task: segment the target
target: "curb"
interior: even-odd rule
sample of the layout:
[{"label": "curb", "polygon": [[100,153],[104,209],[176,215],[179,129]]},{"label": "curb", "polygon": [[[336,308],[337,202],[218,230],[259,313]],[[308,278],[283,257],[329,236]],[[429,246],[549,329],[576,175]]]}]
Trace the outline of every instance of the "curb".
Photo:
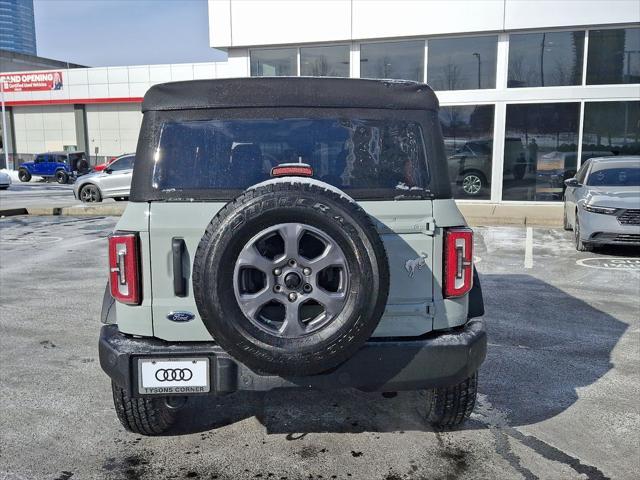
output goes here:
[{"label": "curb", "polygon": [[20,215],[43,216],[121,216],[126,207],[126,204],[110,204],[112,205],[92,206],[47,207],[37,206],[24,208],[4,209],[0,210],[0,217],[4,217]]},{"label": "curb", "polygon": [[27,209],[25,208],[16,208],[12,209],[4,209],[0,210],[0,217],[4,217],[22,215],[27,215],[28,213]]},{"label": "curb", "polygon": [[562,227],[562,221],[555,219],[545,219],[522,217],[503,217],[505,218],[497,217],[478,217],[464,216],[470,226],[512,226],[545,227],[551,228]]},{"label": "curb", "polygon": [[473,226],[513,225],[526,226],[551,227],[562,227],[563,221],[563,211],[564,207],[562,204],[540,205],[516,205],[512,204],[478,203],[474,203],[458,202],[457,205],[465,219]]}]

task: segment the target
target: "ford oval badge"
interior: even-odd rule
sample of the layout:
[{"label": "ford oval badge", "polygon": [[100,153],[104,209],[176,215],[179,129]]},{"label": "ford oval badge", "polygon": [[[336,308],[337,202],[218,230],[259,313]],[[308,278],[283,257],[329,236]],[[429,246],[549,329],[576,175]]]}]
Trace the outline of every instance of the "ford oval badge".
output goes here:
[{"label": "ford oval badge", "polygon": [[172,311],[167,315],[167,319],[174,322],[188,322],[194,319],[196,317],[193,313],[185,311]]}]

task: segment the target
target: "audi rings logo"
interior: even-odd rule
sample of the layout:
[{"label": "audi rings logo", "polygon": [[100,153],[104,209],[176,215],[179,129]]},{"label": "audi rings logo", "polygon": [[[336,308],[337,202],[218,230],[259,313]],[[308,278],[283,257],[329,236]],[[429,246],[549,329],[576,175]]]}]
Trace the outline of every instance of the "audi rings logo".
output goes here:
[{"label": "audi rings logo", "polygon": [[160,382],[173,381],[189,381],[193,376],[193,372],[188,368],[176,368],[174,369],[161,369],[157,370],[155,374],[155,378]]}]

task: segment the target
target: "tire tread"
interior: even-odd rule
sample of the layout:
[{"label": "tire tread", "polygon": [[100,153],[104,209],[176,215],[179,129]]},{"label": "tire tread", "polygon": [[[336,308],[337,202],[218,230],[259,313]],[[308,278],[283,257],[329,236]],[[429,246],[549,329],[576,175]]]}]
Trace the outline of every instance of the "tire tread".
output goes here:
[{"label": "tire tread", "polygon": [[438,427],[451,428],[459,425],[470,416],[474,408],[477,395],[477,385],[478,375],[476,371],[473,375],[456,385],[433,389],[427,392],[427,418],[429,422]]},{"label": "tire tread", "polygon": [[164,399],[160,398],[134,397],[129,396],[126,391],[112,382],[112,389],[114,404],[117,416],[124,427],[129,431],[147,436],[159,435],[165,432],[171,428],[175,422],[176,413],[170,410],[164,403]]}]

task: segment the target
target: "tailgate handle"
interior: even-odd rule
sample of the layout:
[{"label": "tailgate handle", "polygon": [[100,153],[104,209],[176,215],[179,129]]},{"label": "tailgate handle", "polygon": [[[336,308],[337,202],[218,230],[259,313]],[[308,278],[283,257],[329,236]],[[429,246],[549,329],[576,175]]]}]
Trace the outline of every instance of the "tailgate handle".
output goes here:
[{"label": "tailgate handle", "polygon": [[174,294],[179,297],[186,297],[186,279],[183,270],[183,257],[186,247],[184,239],[180,238],[172,238],[172,245],[173,267],[173,280]]}]

